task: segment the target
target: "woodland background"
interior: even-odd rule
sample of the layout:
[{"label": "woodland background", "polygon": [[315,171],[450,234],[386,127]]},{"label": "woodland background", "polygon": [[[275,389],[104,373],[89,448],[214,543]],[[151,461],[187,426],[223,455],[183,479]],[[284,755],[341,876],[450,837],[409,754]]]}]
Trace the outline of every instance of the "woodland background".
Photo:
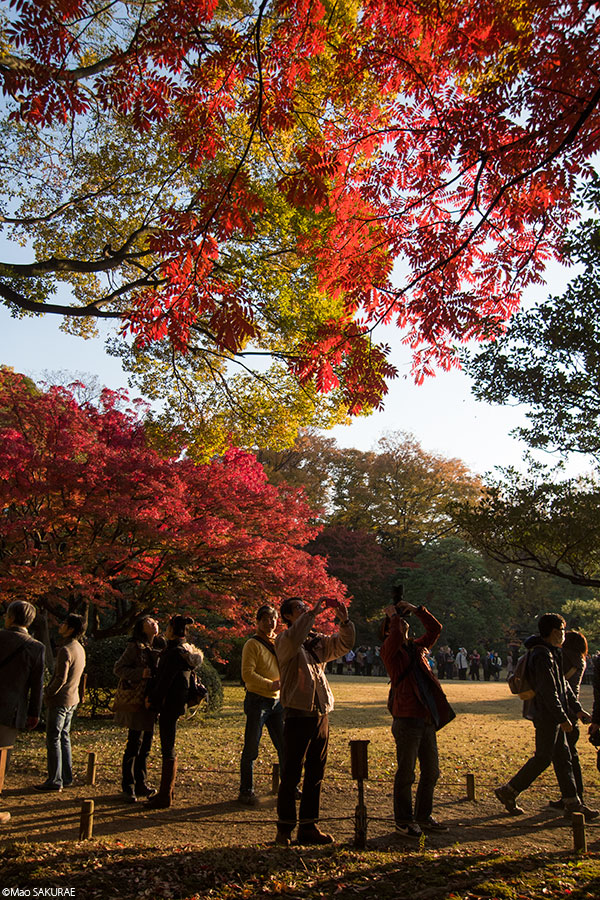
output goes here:
[{"label": "woodland background", "polygon": [[[36,603],[51,626],[68,611],[83,611],[94,639],[125,632],[139,613],[186,607],[198,621],[197,638],[217,662],[250,626],[258,604],[292,593],[351,597],[360,641],[373,643],[380,610],[400,582],[413,602],[427,600],[444,623],[449,644],[501,650],[533,629],[538,613],[556,608],[597,643],[600,582],[598,476],[599,251],[597,154],[600,147],[599,11],[593,1],[488,2],[247,0],[4,0],[0,9],[1,231],[0,298],[25,329],[29,316],[59,316],[67,332],[89,337],[101,319],[116,325],[107,350],[121,359],[131,386],[147,405],[92,384],[36,384],[4,368],[1,379],[0,582],[4,601],[22,596]],[[525,467],[478,480],[461,462],[424,451],[416,435],[389,433],[372,452],[341,451],[322,429],[381,408],[396,370],[380,328],[390,325],[412,354],[416,382],[462,364],[471,374],[477,396],[493,404],[524,403],[529,423],[519,434],[533,455]],[[575,266],[565,294],[544,299],[543,275],[550,260]],[[586,474],[570,477],[555,459],[583,456]]]}]

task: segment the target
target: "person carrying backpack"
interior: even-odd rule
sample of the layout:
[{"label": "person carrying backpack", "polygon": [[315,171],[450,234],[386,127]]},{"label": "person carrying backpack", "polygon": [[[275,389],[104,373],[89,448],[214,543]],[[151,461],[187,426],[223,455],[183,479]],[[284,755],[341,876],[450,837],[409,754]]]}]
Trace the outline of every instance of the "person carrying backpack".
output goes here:
[{"label": "person carrying backpack", "polygon": [[590,723],[592,718],[582,707],[564,676],[561,649],[565,636],[565,619],[558,614],[546,612],[538,621],[538,635],[531,636],[524,643],[528,651],[527,676],[535,692],[533,698],[525,702],[523,715],[533,721],[535,732],[535,753],[508,782],[493,791],[497,798],[511,815],[519,815],[525,811],[516,803],[517,796],[532,784],[541,773],[553,762],[561,793],[565,817],[570,819],[574,812],[583,813],[587,819],[596,818],[599,813],[584,806],[579,795],[574,776],[571,753],[566,736],[573,731],[574,725],[572,719]]}]

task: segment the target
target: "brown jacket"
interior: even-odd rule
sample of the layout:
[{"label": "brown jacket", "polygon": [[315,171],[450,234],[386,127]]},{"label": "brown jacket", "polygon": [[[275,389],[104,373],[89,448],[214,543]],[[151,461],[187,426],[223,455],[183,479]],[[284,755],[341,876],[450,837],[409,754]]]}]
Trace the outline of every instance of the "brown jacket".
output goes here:
[{"label": "brown jacket", "polygon": [[85,667],[86,658],[84,649],[77,639],[72,639],[58,650],[54,672],[51,680],[44,690],[44,699],[47,706],[52,708],[59,707],[72,707],[77,705],[79,701],[79,683]]}]

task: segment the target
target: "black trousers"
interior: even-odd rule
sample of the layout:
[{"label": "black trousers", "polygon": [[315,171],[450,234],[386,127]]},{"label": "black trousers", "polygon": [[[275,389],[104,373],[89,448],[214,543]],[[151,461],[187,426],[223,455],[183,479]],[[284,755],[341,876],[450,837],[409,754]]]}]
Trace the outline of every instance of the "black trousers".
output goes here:
[{"label": "black trousers", "polygon": [[327,715],[310,717],[286,715],[283,732],[283,769],[277,801],[278,826],[291,831],[297,822],[296,801],[295,796],[297,786],[301,779],[303,766],[304,772],[299,813],[299,825],[315,823],[319,818],[321,788],[327,759],[329,736],[329,723]]},{"label": "black trousers", "polygon": [[136,789],[140,790],[146,788],[147,766],[147,761],[153,738],[153,730],[145,731],[130,729],[128,733],[128,738],[122,762],[122,790],[127,793],[134,793]]},{"label": "black trousers", "polygon": [[[580,799],[583,800],[583,780],[581,766],[577,748],[577,744],[580,734],[580,730],[578,726],[574,724],[573,731],[566,733],[567,743],[571,753],[571,760],[574,779],[578,794]],[[558,772],[556,768],[556,762],[553,760],[556,775],[558,781]]]},{"label": "black trousers", "polygon": [[571,753],[567,740],[566,734],[556,723],[540,719],[534,722],[535,730],[535,753],[522,767],[519,771],[508,783],[517,794],[528,788],[539,775],[552,763],[563,799],[571,799],[577,796],[577,786],[575,782],[572,764]]},{"label": "black trousers", "polygon": [[159,716],[159,732],[161,747],[161,754],[163,759],[175,759],[175,746],[176,728],[178,717],[163,711]]}]

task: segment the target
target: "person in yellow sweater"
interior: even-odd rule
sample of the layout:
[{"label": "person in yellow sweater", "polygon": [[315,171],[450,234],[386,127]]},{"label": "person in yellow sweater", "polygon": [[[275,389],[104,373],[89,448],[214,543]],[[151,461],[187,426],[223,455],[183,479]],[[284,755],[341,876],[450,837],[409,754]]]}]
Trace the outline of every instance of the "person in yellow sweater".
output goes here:
[{"label": "person in yellow sweater", "polygon": [[257,805],[258,799],[254,791],[254,763],[258,756],[258,751],[263,729],[266,726],[282,766],[283,728],[283,709],[279,701],[280,683],[279,669],[273,641],[279,613],[271,605],[262,605],[257,612],[257,628],[255,634],[245,643],[242,653],[242,679],[246,688],[244,707],[246,718],[244,745],[241,757],[239,803],[251,806]]}]

